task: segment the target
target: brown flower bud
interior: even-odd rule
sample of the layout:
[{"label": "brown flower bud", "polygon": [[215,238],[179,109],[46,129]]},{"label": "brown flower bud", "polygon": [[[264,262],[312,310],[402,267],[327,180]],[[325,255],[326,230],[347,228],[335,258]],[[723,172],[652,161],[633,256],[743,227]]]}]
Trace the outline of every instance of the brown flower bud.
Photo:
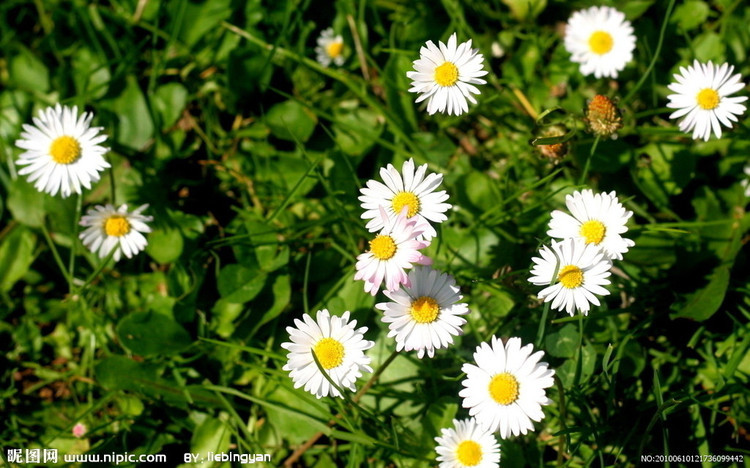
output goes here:
[{"label": "brown flower bud", "polygon": [[[568,153],[568,143],[566,142],[544,145],[536,145],[542,155],[556,163],[560,161]],[[565,135],[569,130],[563,125],[559,124],[554,124],[543,128],[539,131],[537,136],[541,138],[558,137]]]},{"label": "brown flower bud", "polygon": [[602,137],[608,137],[616,133],[622,126],[622,118],[619,110],[613,101],[608,97],[601,95],[597,95],[589,101],[586,111],[585,121],[590,131],[596,135]]}]

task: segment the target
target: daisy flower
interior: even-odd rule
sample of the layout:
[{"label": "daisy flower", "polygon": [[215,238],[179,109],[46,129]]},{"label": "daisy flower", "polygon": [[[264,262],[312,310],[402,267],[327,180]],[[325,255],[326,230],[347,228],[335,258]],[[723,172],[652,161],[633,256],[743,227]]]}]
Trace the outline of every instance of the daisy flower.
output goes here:
[{"label": "daisy flower", "polygon": [[387,290],[396,290],[402,283],[410,287],[410,280],[404,269],[412,268],[412,262],[425,265],[431,264],[432,260],[421,254],[419,250],[428,246],[430,242],[418,239],[423,233],[427,225],[415,217],[407,218],[407,210],[405,206],[399,216],[389,220],[383,208],[380,213],[385,223],[384,227],[374,239],[369,242],[370,249],[357,257],[355,280],[365,280],[364,290],[375,296],[384,280]]},{"label": "daisy flower", "polygon": [[492,432],[500,431],[500,437],[504,439],[511,435],[526,434],[528,430],[533,430],[532,420],[538,422],[545,418],[540,406],[552,403],[546,396],[545,389],[553,385],[554,370],[548,369],[547,362],[539,362],[545,352],[541,351],[532,354],[533,347],[530,343],[521,348],[521,339],[516,337],[509,338],[504,346],[501,340],[493,336],[490,344],[484,342],[477,346],[474,356],[475,364],[464,363],[462,370],[468,377],[461,383],[465,388],[458,393],[463,399],[463,407],[469,409],[469,414],[475,418],[481,427]]},{"label": "daisy flower", "polygon": [[616,192],[593,194],[592,190],[586,189],[581,192],[577,191],[572,194],[566,196],[566,205],[572,216],[559,210],[554,210],[551,215],[550,228],[547,233],[551,237],[561,239],[573,238],[582,240],[585,244],[593,244],[603,249],[610,260],[622,260],[623,255],[630,247],[634,246],[634,241],[620,236],[628,230],[626,223],[633,213],[625,209],[616,196]]},{"label": "daisy flower", "polygon": [[72,108],[58,104],[54,107],[49,107],[39,112],[38,117],[33,118],[33,125],[24,124],[20,139],[15,142],[16,146],[24,150],[15,164],[26,166],[19,170],[20,175],[29,175],[28,182],[33,182],[36,189],[54,196],[59,192],[63,198],[74,192],[80,194],[83,187],[90,189],[91,183],[99,180],[99,173],[111,165],[102,157],[109,149],[100,145],[107,139],[106,135],[100,133],[102,127],[91,127],[90,123],[93,117],[92,113],[84,113],[79,117],[76,105]]},{"label": "daisy flower", "polygon": [[591,303],[599,307],[600,303],[596,295],[608,295],[609,291],[602,286],[610,283],[609,279],[611,264],[603,250],[592,244],[585,244],[580,240],[571,238],[560,242],[552,242],[551,249],[545,245],[540,251],[541,258],[537,257],[531,258],[535,264],[531,271],[532,276],[528,279],[533,285],[548,286],[538,293],[538,297],[546,302],[552,301],[551,308],[558,310],[566,310],[572,317],[576,308],[583,314],[587,316]]},{"label": "daisy flower", "polygon": [[420,359],[427,353],[431,359],[434,355],[435,349],[446,348],[453,343],[453,337],[462,334],[461,328],[467,321],[460,316],[470,312],[466,303],[459,303],[462,297],[453,277],[428,267],[415,267],[408,275],[410,285],[393,291],[383,291],[392,302],[378,303],[376,307],[384,312],[382,321],[389,324],[389,337],[395,337],[397,344],[397,352],[417,350]]},{"label": "daisy flower", "polygon": [[564,41],[565,49],[572,54],[571,61],[580,64],[580,72],[584,75],[589,75],[593,73],[596,78],[607,77],[616,78],[618,74],[632,58],[636,40],[630,22],[626,20],[623,13],[613,8],[604,6],[599,7],[595,6],[587,9],[578,11],[572,14],[566,26]]},{"label": "daisy flower", "polygon": [[380,168],[380,175],[384,183],[373,180],[369,180],[364,188],[360,189],[361,195],[359,199],[365,212],[361,215],[361,219],[370,219],[366,227],[371,233],[383,229],[384,221],[380,215],[380,210],[385,209],[390,218],[395,218],[404,208],[408,206],[407,215],[408,219],[415,216],[426,224],[423,237],[429,240],[438,234],[428,222],[441,223],[447,219],[445,212],[452,207],[449,203],[443,203],[449,198],[445,190],[435,191],[442,184],[443,174],[431,173],[427,174],[427,163],[415,168],[414,162],[411,158],[403,163],[401,174],[391,163],[385,168]]},{"label": "daisy flower", "polygon": [[333,28],[328,28],[323,30],[317,40],[317,45],[315,48],[315,52],[317,55],[317,60],[322,66],[327,67],[333,62],[335,65],[340,66],[344,64],[344,58],[343,53],[344,47],[343,36],[334,34]]},{"label": "daisy flower", "polygon": [[477,424],[475,418],[460,421],[453,419],[453,428],[442,428],[440,437],[434,437],[437,444],[436,450],[438,454],[439,468],[462,468],[466,467],[487,468],[499,468],[500,456],[500,447],[493,433],[483,429]]},{"label": "daisy flower", "polygon": [[357,320],[349,321],[350,312],[346,311],[341,317],[329,315],[328,310],[324,309],[317,312],[316,321],[308,314],[303,315],[303,320],[294,319],[295,327],[287,327],[291,342],[282,343],[281,347],[287,350],[287,363],[282,369],[289,372],[295,388],[304,386],[304,390],[320,398],[325,396],[344,397],[341,393],[326,379],[315,362],[313,352],[330,378],[337,386],[355,391],[355,381],[362,376],[362,371],[372,372],[370,365],[371,359],[363,353],[374,346],[374,342],[363,338],[368,327],[356,328]]},{"label": "daisy flower", "polygon": [[426,46],[421,47],[419,59],[413,62],[415,71],[407,71],[407,77],[412,80],[410,92],[420,93],[417,103],[427,100],[427,112],[432,115],[437,112],[459,115],[468,111],[467,99],[476,105],[476,102],[472,94],[480,95],[480,91],[473,85],[486,83],[481,77],[488,73],[483,67],[483,55],[478,53],[480,49],[471,49],[471,40],[457,45],[456,32],[450,36],[447,46],[439,40],[439,48],[431,41],[427,41]]},{"label": "daisy flower", "polygon": [[93,253],[97,253],[100,258],[106,257],[115,248],[113,257],[116,263],[123,253],[128,259],[146,248],[147,241],[142,233],[148,233],[152,229],[145,223],[153,221],[153,217],[140,214],[149,206],[145,204],[129,213],[126,203],[116,209],[110,204],[105,205],[98,205],[88,211],[80,220],[80,225],[88,227],[78,235],[85,246]]},{"label": "daisy flower", "polygon": [[692,138],[708,140],[712,130],[718,139],[722,136],[721,124],[732,129],[732,122],[738,122],[737,116],[744,114],[746,107],[740,103],[748,100],[747,96],[729,97],[745,87],[740,74],[732,75],[734,68],[726,63],[720,66],[714,65],[710,60],[707,64],[702,64],[695,60],[692,66],[680,67],[680,73],[674,75],[675,82],[671,83],[668,88],[675,93],[668,96],[669,102],[666,107],[678,109],[669,116],[673,119],[685,117],[679,124],[680,130],[687,133],[692,132]]}]

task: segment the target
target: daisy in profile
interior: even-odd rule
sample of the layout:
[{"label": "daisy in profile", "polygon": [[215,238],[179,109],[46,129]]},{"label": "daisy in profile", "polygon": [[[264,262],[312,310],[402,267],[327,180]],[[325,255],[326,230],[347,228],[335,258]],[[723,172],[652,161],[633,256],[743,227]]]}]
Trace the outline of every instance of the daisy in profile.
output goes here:
[{"label": "daisy in profile", "polygon": [[410,92],[420,93],[417,103],[427,100],[427,112],[431,115],[437,112],[445,112],[451,115],[459,115],[468,111],[467,99],[475,104],[477,103],[472,94],[480,95],[480,91],[473,85],[486,83],[481,77],[488,73],[483,67],[483,55],[479,53],[479,49],[471,49],[471,40],[458,45],[455,32],[449,38],[447,45],[440,41],[438,47],[430,40],[420,50],[420,58],[413,62],[415,71],[407,71],[407,77],[412,80]]},{"label": "daisy in profile", "polygon": [[24,124],[20,139],[15,142],[16,146],[24,150],[15,164],[26,166],[19,170],[19,174],[28,176],[29,182],[33,182],[36,189],[54,196],[59,192],[63,198],[74,192],[80,194],[83,187],[89,190],[92,182],[98,181],[100,177],[99,173],[111,165],[102,157],[109,149],[100,145],[108,138],[104,134],[100,134],[101,128],[89,126],[94,114],[84,113],[79,117],[77,107],[57,106],[49,107],[39,112],[38,117],[33,117],[33,125]]},{"label": "daisy in profile", "polygon": [[382,229],[384,225],[383,219],[380,215],[381,208],[385,210],[389,218],[395,218],[406,206],[408,219],[415,216],[425,223],[424,239],[430,240],[438,234],[428,222],[441,223],[447,219],[445,212],[452,207],[449,203],[443,203],[449,198],[445,190],[435,191],[442,184],[443,174],[431,173],[427,174],[427,164],[423,164],[415,169],[415,162],[411,158],[403,163],[401,173],[390,163],[386,168],[380,168],[380,175],[384,183],[373,180],[369,180],[364,188],[360,189],[361,194],[359,198],[362,207],[365,211],[360,217],[371,220],[365,226],[371,233]]},{"label": "daisy in profile", "polygon": [[486,468],[499,468],[500,456],[500,447],[493,433],[482,428],[477,424],[475,418],[463,420],[453,420],[453,428],[441,428],[441,437],[434,437],[437,444],[436,451],[438,455],[437,459],[440,463],[438,468],[463,468],[467,467]]},{"label": "daisy in profile", "polygon": [[667,107],[677,110],[670,115],[671,119],[685,117],[679,124],[679,129],[687,133],[692,132],[692,139],[702,138],[706,142],[709,138],[712,130],[716,137],[720,138],[722,134],[721,125],[732,128],[732,122],[738,122],[738,117],[745,112],[746,106],[739,104],[747,100],[747,96],[730,97],[745,87],[740,74],[732,74],[734,67],[725,63],[720,66],[713,64],[710,60],[707,64],[702,64],[695,60],[692,66],[680,67],[680,73],[674,75],[675,82],[671,83],[668,88],[675,93],[668,96],[669,101]]},{"label": "daisy in profile", "polygon": [[397,351],[417,351],[420,359],[426,354],[432,359],[435,349],[446,348],[453,343],[453,337],[462,334],[461,328],[467,321],[460,316],[468,314],[469,310],[467,304],[458,302],[463,298],[452,276],[427,267],[415,267],[408,275],[410,285],[391,291],[383,291],[392,302],[378,303],[376,307],[384,312],[382,321],[389,324],[389,337],[395,337],[397,344]]},{"label": "daisy in profile", "polygon": [[613,8],[604,6],[596,6],[583,10],[577,11],[570,17],[566,26],[564,41],[565,49],[572,54],[571,61],[580,64],[580,72],[584,75],[589,75],[593,73],[596,78],[607,77],[616,78],[618,74],[632,58],[636,40],[630,22],[626,20],[623,13]]},{"label": "daisy in profile", "polygon": [[628,230],[626,223],[633,213],[625,209],[618,199],[615,192],[594,194],[592,190],[586,189],[566,196],[566,205],[572,216],[559,210],[554,210],[551,215],[550,228],[547,233],[550,237],[561,239],[573,238],[582,240],[586,244],[593,244],[603,249],[607,257],[611,260],[622,260],[623,255],[630,247],[634,246],[634,241],[620,236]]},{"label": "daisy in profile", "polygon": [[286,327],[292,341],[283,343],[281,347],[288,350],[287,361],[282,370],[289,371],[295,388],[304,386],[304,390],[320,398],[326,396],[343,397],[339,391],[326,379],[315,362],[313,354],[333,382],[339,387],[355,391],[355,381],[362,376],[363,371],[372,372],[370,365],[371,359],[363,353],[374,346],[374,342],[363,339],[368,327],[356,328],[357,320],[349,321],[350,312],[346,311],[341,317],[331,315],[325,308],[317,312],[315,321],[307,314],[302,315],[303,320],[294,319],[295,327]]},{"label": "daisy in profile", "polygon": [[600,248],[592,244],[585,244],[581,240],[572,238],[559,242],[552,242],[551,247],[543,246],[539,253],[541,258],[537,257],[531,258],[534,263],[529,280],[532,284],[546,287],[538,293],[538,297],[546,302],[552,301],[551,308],[558,310],[565,310],[573,317],[575,309],[579,310],[583,315],[587,315],[591,304],[601,305],[596,295],[608,295],[609,291],[602,286],[609,284],[611,263]]},{"label": "daisy in profile", "polygon": [[540,422],[544,417],[541,406],[552,403],[546,396],[545,389],[553,385],[554,370],[548,369],[548,364],[540,361],[544,353],[540,351],[533,353],[533,345],[529,344],[521,348],[521,339],[516,337],[509,338],[504,346],[501,340],[493,336],[490,344],[484,342],[477,346],[474,356],[475,364],[465,363],[461,368],[467,377],[462,383],[464,388],[458,393],[463,399],[463,407],[469,409],[469,413],[483,429],[493,432],[500,432],[500,437],[504,439],[512,435],[526,434],[528,430],[533,430],[532,421]]},{"label": "daisy in profile", "polygon": [[149,206],[145,204],[129,213],[126,203],[116,209],[110,204],[105,205],[98,205],[88,211],[80,220],[80,225],[87,227],[79,236],[85,246],[93,253],[98,253],[99,258],[104,258],[114,249],[113,259],[117,262],[123,253],[127,258],[132,258],[136,254],[146,248],[147,241],[143,234],[152,231],[146,223],[150,222],[154,219],[141,213]]},{"label": "daisy in profile", "polygon": [[407,209],[405,206],[397,217],[390,219],[381,207],[381,214],[385,225],[376,237],[369,242],[370,249],[357,257],[355,280],[365,280],[364,291],[376,296],[381,285],[385,280],[386,290],[396,290],[401,284],[410,285],[410,280],[404,269],[411,269],[414,263],[427,265],[432,263],[431,259],[421,254],[419,250],[428,246],[430,242],[418,239],[423,233],[427,225],[417,217],[407,218]]},{"label": "daisy in profile", "polygon": [[345,60],[343,55],[344,45],[343,36],[334,34],[333,28],[328,28],[323,30],[317,40],[317,45],[315,48],[315,52],[317,56],[317,60],[322,66],[327,67],[333,62],[336,66],[342,66]]}]

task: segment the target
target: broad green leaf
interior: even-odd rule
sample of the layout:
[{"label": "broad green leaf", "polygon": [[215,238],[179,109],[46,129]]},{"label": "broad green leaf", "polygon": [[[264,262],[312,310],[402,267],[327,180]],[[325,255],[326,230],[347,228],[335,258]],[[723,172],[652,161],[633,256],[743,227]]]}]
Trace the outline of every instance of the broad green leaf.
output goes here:
[{"label": "broad green leaf", "polygon": [[109,68],[87,47],[82,47],[75,51],[72,58],[72,67],[74,72],[72,78],[76,88],[77,93],[90,99],[96,99],[101,98],[108,92],[111,76]]},{"label": "broad green leaf", "polygon": [[230,264],[221,269],[217,281],[217,287],[222,298],[226,301],[236,303],[244,303],[253,299],[262,289],[265,283],[267,277],[266,273],[251,269],[238,264]]},{"label": "broad green leaf", "polygon": [[232,432],[229,426],[221,420],[212,417],[208,417],[194,430],[190,444],[192,453],[199,454],[198,460],[204,459],[208,460],[208,452],[219,453],[228,451]]},{"label": "broad green leaf", "polygon": [[44,63],[29,50],[20,46],[18,54],[10,57],[9,69],[10,77],[15,85],[24,89],[36,92],[44,93],[48,91],[50,87],[49,72]]},{"label": "broad green leaf", "polygon": [[110,109],[117,115],[118,123],[115,138],[117,142],[132,149],[142,150],[153,137],[154,127],[150,112],[143,93],[135,76],[129,74],[125,79],[125,86],[120,95],[111,101],[103,102],[102,106]]},{"label": "broad green leaf", "polygon": [[6,292],[10,290],[14,284],[26,274],[34,259],[34,250],[36,243],[36,237],[31,231],[24,227],[17,225],[1,239],[0,246],[0,277],[0,291]]},{"label": "broad green leaf", "polygon": [[7,206],[13,217],[17,221],[28,226],[37,228],[41,227],[44,221],[45,213],[45,197],[44,193],[38,191],[31,183],[27,182],[25,178],[18,178],[11,183],[7,200]]},{"label": "broad green leaf", "polygon": [[381,115],[371,110],[358,108],[351,111],[336,111],[333,127],[336,143],[344,153],[354,156],[359,156],[368,152],[372,147],[375,142],[380,136],[384,128],[384,122]]},{"label": "broad green leaf", "polygon": [[173,126],[180,116],[185,108],[187,101],[188,94],[187,90],[182,84],[175,82],[171,82],[157,88],[153,96],[151,102],[154,109],[160,117],[162,130],[166,130]]},{"label": "broad green leaf", "polygon": [[184,241],[179,230],[171,228],[157,228],[147,235],[148,243],[145,251],[156,261],[163,264],[172,262],[179,258],[182,252]]},{"label": "broad green leaf", "polygon": [[577,329],[577,326],[572,324],[567,324],[558,331],[548,334],[545,340],[546,344],[546,351],[551,355],[557,357],[570,358],[574,356],[578,347],[579,337],[580,335]]},{"label": "broad green leaf", "polygon": [[179,39],[189,47],[195,45],[199,40],[218,28],[220,22],[229,18],[232,12],[230,5],[230,0],[213,0],[191,1],[173,0],[167,4],[166,8],[169,12],[174,21],[180,21],[175,25],[179,27]]},{"label": "broad green leaf", "polygon": [[272,134],[278,138],[291,141],[304,142],[308,140],[312,134],[317,123],[317,116],[299,102],[292,100],[287,101],[274,105],[268,112],[265,117],[265,122],[268,126]]},{"label": "broad green leaf", "polygon": [[695,28],[705,23],[708,18],[710,11],[710,7],[706,2],[699,0],[688,0],[676,7],[670,21],[677,24],[684,32]]},{"label": "broad green leaf", "polygon": [[171,318],[160,313],[146,312],[135,312],[123,317],[118,324],[116,330],[121,344],[133,353],[144,356],[176,354],[188,347],[192,342],[191,337],[185,329]]},{"label": "broad green leaf", "polygon": [[517,20],[524,21],[531,21],[543,11],[547,4],[547,0],[501,0],[504,4],[510,8],[512,14]]}]

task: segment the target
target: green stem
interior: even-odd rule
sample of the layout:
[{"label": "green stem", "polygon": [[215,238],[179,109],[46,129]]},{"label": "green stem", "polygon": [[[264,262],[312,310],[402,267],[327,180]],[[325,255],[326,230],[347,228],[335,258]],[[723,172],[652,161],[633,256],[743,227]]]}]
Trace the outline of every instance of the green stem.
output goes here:
[{"label": "green stem", "polygon": [[68,284],[70,291],[73,286],[71,277],[68,274],[68,272],[56,247],[47,228],[45,220],[40,227],[46,240],[56,262],[62,274],[65,278]]},{"label": "green stem", "polygon": [[659,56],[662,47],[667,25],[670,19],[672,10],[676,0],[670,0],[660,31],[659,37],[656,48],[654,52],[654,55],[645,72],[642,74],[640,79],[621,102],[623,106],[630,100],[645,82],[653,68]]},{"label": "green stem", "polygon": [[89,276],[80,287],[80,290],[84,290],[103,270],[112,258],[114,254],[118,247],[116,244],[111,250],[107,256],[99,265],[95,271],[91,274]]},{"label": "green stem", "polygon": [[71,280],[70,285],[72,288],[75,275],[74,273],[75,269],[75,262],[77,253],[78,241],[78,232],[82,209],[82,195],[78,193],[76,200],[76,214],[73,221],[73,230],[72,228],[73,235],[71,239],[71,244],[70,255],[68,265],[68,275]]},{"label": "green stem", "polygon": [[589,170],[591,159],[592,159],[597,147],[600,140],[600,136],[598,134],[595,138],[588,156],[586,160],[585,165],[578,184],[582,185],[586,179]]}]

